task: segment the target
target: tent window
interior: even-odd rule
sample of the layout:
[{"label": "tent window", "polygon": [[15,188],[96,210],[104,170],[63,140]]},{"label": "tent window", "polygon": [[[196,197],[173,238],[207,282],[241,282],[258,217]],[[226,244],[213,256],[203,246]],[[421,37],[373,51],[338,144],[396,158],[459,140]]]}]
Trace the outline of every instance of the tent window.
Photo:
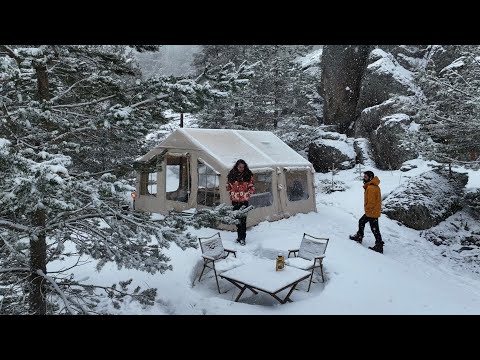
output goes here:
[{"label": "tent window", "polygon": [[143,172],[141,173],[140,184],[140,195],[151,195],[156,196],[157,192],[157,173],[155,172]]},{"label": "tent window", "polygon": [[249,204],[257,208],[270,206],[273,204],[272,181],[272,173],[254,173],[253,176],[254,176],[255,192],[250,198]]},{"label": "tent window", "polygon": [[186,156],[167,156],[166,173],[166,199],[169,200],[183,202],[188,202],[191,187],[191,183],[189,165],[189,158]]},{"label": "tent window", "polygon": [[307,178],[307,171],[290,171],[286,173],[287,197],[289,201],[298,201],[305,200],[309,198]]},{"label": "tent window", "polygon": [[198,173],[198,181],[197,202],[199,205],[210,206],[216,206],[220,204],[220,193],[219,189],[220,179],[220,175],[213,169],[209,166],[203,163],[199,162],[197,163]]}]

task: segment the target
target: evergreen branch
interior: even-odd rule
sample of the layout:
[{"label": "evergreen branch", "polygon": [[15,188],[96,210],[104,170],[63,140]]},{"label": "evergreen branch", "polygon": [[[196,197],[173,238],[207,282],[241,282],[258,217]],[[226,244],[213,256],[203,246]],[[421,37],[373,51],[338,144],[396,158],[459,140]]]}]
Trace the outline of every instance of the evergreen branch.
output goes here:
[{"label": "evergreen branch", "polygon": [[96,285],[91,285],[75,283],[71,283],[73,285],[85,288],[93,288],[105,290],[106,293],[111,292],[119,294],[125,296],[131,296],[132,298],[136,298],[136,297],[140,298],[144,297],[140,294],[133,294],[125,292],[122,291],[112,287]]}]

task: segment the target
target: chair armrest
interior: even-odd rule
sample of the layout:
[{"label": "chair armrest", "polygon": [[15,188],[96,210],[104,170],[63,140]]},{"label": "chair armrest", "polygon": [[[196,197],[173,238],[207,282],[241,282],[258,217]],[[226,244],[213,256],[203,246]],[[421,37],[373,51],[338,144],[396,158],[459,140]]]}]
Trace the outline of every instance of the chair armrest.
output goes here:
[{"label": "chair armrest", "polygon": [[202,253],[202,257],[205,259],[207,259],[212,261],[216,260],[212,257],[207,255],[203,255]]},{"label": "chair armrest", "polygon": [[288,251],[288,255],[287,257],[289,258],[291,253],[294,253],[295,257],[298,255],[295,253],[298,253],[299,249],[289,249]]},{"label": "chair armrest", "polygon": [[326,256],[324,253],[323,255],[315,256],[314,259],[314,264],[315,264],[317,260],[318,260],[320,264],[321,264],[323,260]]},{"label": "chair armrest", "polygon": [[238,251],[224,248],[224,250],[227,254],[227,258],[230,253],[232,253],[236,258],[236,252]]}]

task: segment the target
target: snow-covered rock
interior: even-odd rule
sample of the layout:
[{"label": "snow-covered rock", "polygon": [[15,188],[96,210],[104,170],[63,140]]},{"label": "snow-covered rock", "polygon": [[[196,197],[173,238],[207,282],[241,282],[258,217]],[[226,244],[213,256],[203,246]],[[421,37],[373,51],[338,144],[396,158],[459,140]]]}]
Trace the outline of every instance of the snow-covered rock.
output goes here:
[{"label": "snow-covered rock", "polygon": [[450,65],[455,60],[460,57],[460,45],[431,45],[427,48],[426,59],[426,69],[433,69],[437,72],[441,72],[444,68]]},{"label": "snow-covered rock", "polygon": [[377,48],[372,51],[369,56],[369,63],[362,79],[357,108],[357,112],[369,107],[380,104],[394,95],[400,95],[409,96],[417,94],[421,94],[421,90],[415,85],[414,80],[413,73],[400,65],[393,55]]},{"label": "snow-covered rock", "polygon": [[347,139],[345,135],[339,134],[337,138],[324,138],[316,140],[310,144],[308,152],[308,159],[313,165],[316,171],[324,173],[329,172],[333,163],[336,168],[341,170],[353,168],[355,166],[356,154],[354,148],[353,142],[351,139]]},{"label": "snow-covered rock", "polygon": [[386,215],[390,218],[398,221],[408,227],[418,230],[423,230],[428,229],[438,224],[456,212],[461,208],[461,201],[462,191],[468,180],[468,174],[452,173],[451,178],[447,172],[440,170],[433,170],[424,173],[417,177],[411,179],[394,190],[383,203],[382,213]]},{"label": "snow-covered rock", "polygon": [[391,53],[399,63],[402,66],[408,70],[414,71],[424,69],[426,63],[425,56],[427,45],[381,45],[380,48],[385,51]]},{"label": "snow-covered rock", "polygon": [[367,137],[376,129],[380,126],[383,117],[397,113],[404,113],[408,115],[414,115],[413,107],[415,106],[418,100],[412,96],[394,96],[377,105],[366,108],[361,111],[360,115],[355,124],[355,137]]},{"label": "snow-covered rock", "polygon": [[409,135],[417,128],[411,124],[415,124],[407,114],[398,113],[381,118],[381,125],[369,135],[370,143],[374,160],[378,168],[386,170],[390,169],[399,169],[405,161],[414,159],[418,157],[417,145],[414,141],[409,139]]}]

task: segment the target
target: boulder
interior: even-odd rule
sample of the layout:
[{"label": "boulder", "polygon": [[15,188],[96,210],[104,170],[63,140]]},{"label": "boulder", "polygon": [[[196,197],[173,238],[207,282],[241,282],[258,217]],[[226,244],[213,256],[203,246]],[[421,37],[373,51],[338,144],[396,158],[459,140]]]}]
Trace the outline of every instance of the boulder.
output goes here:
[{"label": "boulder", "polygon": [[417,145],[415,144],[414,139],[409,139],[410,134],[418,130],[418,125],[406,114],[398,113],[381,118],[381,123],[375,131],[371,132],[369,138],[373,159],[376,165],[379,169],[386,170],[400,169],[402,165],[405,161],[414,159],[418,157]]},{"label": "boulder", "polygon": [[368,45],[325,45],[323,48],[321,68],[321,79],[320,94],[324,100],[324,104],[323,111],[324,115],[323,119],[325,125],[336,125],[336,131],[352,136],[354,130],[352,126],[355,120],[361,82],[372,46]]},{"label": "boulder", "polygon": [[408,227],[418,230],[423,230],[428,229],[440,223],[461,209],[461,202],[462,190],[468,181],[468,174],[452,173],[451,177],[448,171],[440,170],[432,170],[410,179],[407,183],[403,184],[394,190],[386,199],[383,203],[382,213],[386,215],[390,218],[398,221]]},{"label": "boulder", "polygon": [[308,152],[308,159],[312,164],[317,172],[327,173],[327,172],[331,171],[332,163],[338,170],[352,169],[355,165],[356,155],[352,141],[345,136],[343,137],[337,137],[336,139],[326,138],[318,139],[310,144]]},{"label": "boulder", "polygon": [[381,125],[383,117],[397,113],[404,113],[411,116],[415,115],[414,106],[419,100],[413,96],[405,97],[407,96],[395,96],[388,99],[380,104],[369,107],[362,110],[355,124],[355,137],[369,137],[369,135]]},{"label": "boulder", "polygon": [[426,62],[426,70],[432,69],[438,73],[444,68],[449,65],[455,60],[460,57],[461,45],[429,45],[425,56]]},{"label": "boulder", "polygon": [[412,96],[421,92],[414,83],[413,73],[409,71],[400,65],[393,55],[378,48],[371,52],[368,60],[369,64],[366,69],[361,82],[360,92],[358,100],[356,114],[360,114],[363,109],[380,104],[387,100],[394,95]]}]

